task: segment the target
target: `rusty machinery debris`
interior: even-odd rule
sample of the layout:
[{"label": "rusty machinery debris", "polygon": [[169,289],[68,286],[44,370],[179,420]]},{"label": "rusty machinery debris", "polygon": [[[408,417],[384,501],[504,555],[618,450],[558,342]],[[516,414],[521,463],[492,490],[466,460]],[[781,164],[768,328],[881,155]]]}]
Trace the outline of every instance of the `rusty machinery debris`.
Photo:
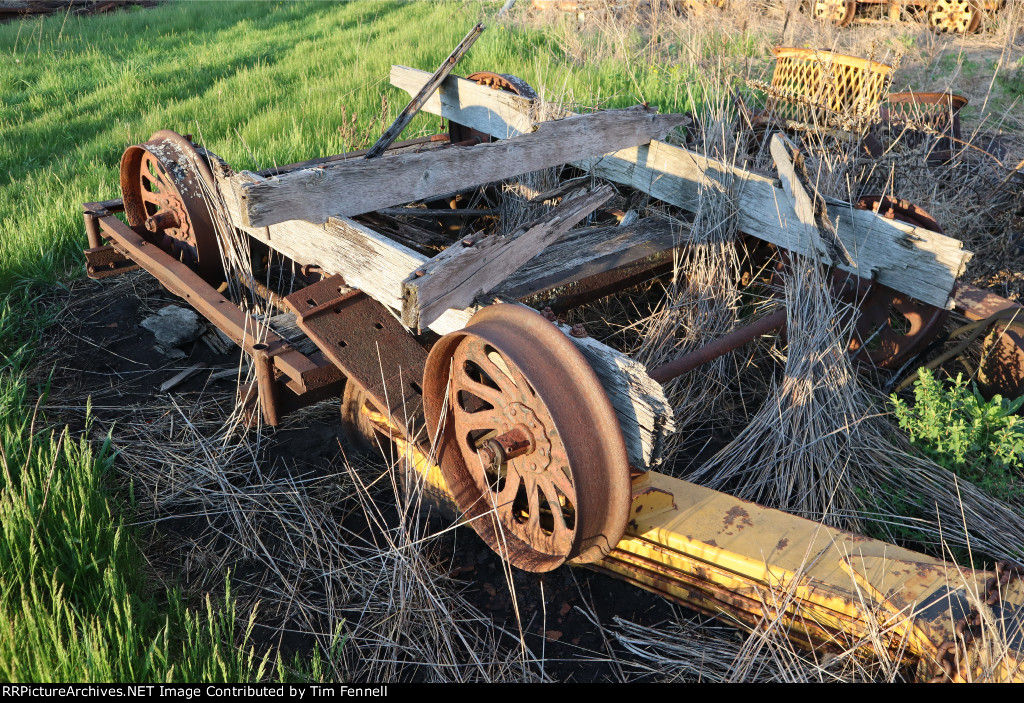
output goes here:
[{"label": "rusty machinery debris", "polygon": [[[790,624],[789,636],[802,646],[819,647],[859,641],[872,622],[901,620],[891,645],[923,676],[962,680],[954,641],[978,619],[967,593],[1018,576],[1016,567],[1001,565],[996,573],[956,569],[936,559],[736,499],[656,472],[660,441],[673,422],[659,385],[786,323],[783,310],[656,369],[649,369],[558,320],[550,306],[539,312],[516,300],[563,301],[561,309],[620,290],[660,273],[687,237],[641,221],[583,227],[567,234],[587,255],[578,261],[547,247],[520,270],[497,273],[471,299],[434,316],[419,308],[417,329],[401,323],[429,288],[457,300],[457,280],[464,271],[493,273],[494,236],[450,238],[442,248],[426,225],[438,210],[468,205],[438,184],[425,195],[374,192],[374,205],[363,207],[344,191],[338,208],[360,215],[299,218],[276,216],[264,199],[295,194],[290,185],[314,176],[323,188],[350,170],[364,179],[392,176],[432,159],[458,172],[472,157],[474,185],[449,190],[476,192],[505,170],[504,144],[516,144],[535,159],[563,158],[582,171],[685,208],[709,170],[731,171],[748,180],[741,230],[781,251],[809,251],[805,238],[796,235],[801,211],[773,179],[742,171],[646,136],[606,151],[559,157],[541,141],[566,139],[531,118],[532,89],[515,76],[478,72],[470,80],[395,66],[391,82],[415,96],[411,106],[449,119],[449,136],[385,144],[380,159],[360,159],[361,152],[283,166],[260,173],[236,173],[213,153],[166,129],[127,149],[121,163],[122,199],[84,204],[88,274],[96,279],[143,267],[212,322],[251,357],[258,381],[242,393],[272,426],[294,409],[328,398],[342,398],[342,416],[351,435],[395,442],[428,489],[515,567],[543,572],[567,563],[588,565],[722,619],[753,627],[764,615],[766,589],[788,588],[794,597],[776,614]],[[1021,308],[987,292],[954,283],[969,255],[913,204],[876,196],[844,207],[850,221],[836,236],[860,247],[863,261],[835,265],[835,289],[863,310],[858,343],[871,347],[862,360],[882,367],[903,364],[934,341],[949,308],[1005,332],[991,342],[1011,364],[989,367],[988,376],[1021,391],[1022,328],[1007,311]],[[224,222],[307,275],[275,304],[293,315],[292,334],[265,329],[227,293],[217,246],[217,221]],[[508,245],[525,247],[604,202],[598,197],[569,199]],[[1009,628],[1024,597],[1003,587],[999,611]],[[920,268],[916,280],[885,268],[896,249],[909,252],[894,267]],[[640,109],[621,118],[657,126],[652,115]],[[591,121],[609,139],[626,139],[612,125]],[[295,329],[314,343],[311,351],[298,351]],[[874,231],[870,246],[857,239],[860,228]],[[384,213],[402,207],[410,216],[400,221]],[[464,218],[494,218],[491,207]],[[561,127],[589,117],[565,115]],[[788,209],[790,225],[778,220],[779,208]],[[1010,651],[1011,666],[1024,653]]]},{"label": "rusty machinery debris", "polygon": [[[854,22],[924,20],[933,31],[941,33],[967,34],[979,31],[986,17],[992,17],[1006,5],[1006,0],[803,0],[799,8],[818,20],[845,27]],[[533,0],[530,7],[537,11],[558,11],[578,14],[632,11],[638,8],[650,10],[656,5],[668,10],[698,14],[713,8],[725,9],[733,2],[746,2],[750,0],[649,0],[639,3],[635,0]]]}]

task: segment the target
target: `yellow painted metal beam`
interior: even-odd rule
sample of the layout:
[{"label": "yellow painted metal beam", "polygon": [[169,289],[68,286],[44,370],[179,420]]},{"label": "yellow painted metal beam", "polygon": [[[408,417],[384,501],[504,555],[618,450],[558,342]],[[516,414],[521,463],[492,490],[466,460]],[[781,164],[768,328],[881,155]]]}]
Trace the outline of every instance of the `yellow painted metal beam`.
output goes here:
[{"label": "yellow painted metal beam", "polygon": [[[646,472],[634,478],[631,514],[623,540],[595,568],[694,609],[752,630],[776,621],[799,647],[841,651],[855,649],[865,658],[876,656],[878,647],[885,647],[890,657],[903,659],[923,672],[938,672],[943,643],[954,638],[954,624],[983,599],[991,573],[961,568],[938,559],[854,533],[839,530],[655,472]],[[1007,644],[997,678],[1024,682],[1024,629],[1018,615],[1024,615],[1024,596],[1019,585],[1003,594],[998,610]],[[419,445],[407,441],[383,414],[368,413],[376,426],[391,436],[407,465],[422,479],[426,491],[452,512],[454,507],[438,467]],[[971,677],[964,669],[953,678]]]}]

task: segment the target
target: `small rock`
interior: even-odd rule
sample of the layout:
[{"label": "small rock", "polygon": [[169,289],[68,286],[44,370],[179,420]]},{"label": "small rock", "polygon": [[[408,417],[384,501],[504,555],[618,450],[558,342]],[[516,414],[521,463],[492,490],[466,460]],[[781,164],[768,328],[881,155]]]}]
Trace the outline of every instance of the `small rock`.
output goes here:
[{"label": "small rock", "polygon": [[188,355],[185,352],[178,348],[165,346],[159,343],[154,345],[154,349],[160,354],[172,360],[183,359]]},{"label": "small rock", "polygon": [[143,320],[140,325],[154,334],[158,347],[173,348],[193,341],[199,337],[203,330],[199,315],[193,311],[173,305],[169,305],[161,309],[158,313]]},{"label": "small rock", "polygon": [[547,630],[545,633],[545,637],[550,641],[557,641],[563,636],[563,632],[556,630]]}]

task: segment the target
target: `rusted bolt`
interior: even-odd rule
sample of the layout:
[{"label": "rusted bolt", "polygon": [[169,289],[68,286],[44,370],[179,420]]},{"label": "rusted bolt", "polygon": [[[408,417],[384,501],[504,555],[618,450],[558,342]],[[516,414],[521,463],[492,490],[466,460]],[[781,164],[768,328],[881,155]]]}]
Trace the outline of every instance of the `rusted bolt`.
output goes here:
[{"label": "rusted bolt", "polygon": [[517,426],[503,434],[486,441],[479,451],[488,464],[500,464],[505,463],[509,460],[528,453],[533,449],[533,437],[523,426]]},{"label": "rusted bolt", "polygon": [[547,306],[542,309],[541,313],[544,318],[551,322],[555,322],[557,317],[550,306]]},{"label": "rusted bolt", "polygon": [[171,211],[163,211],[146,219],[144,225],[147,230],[154,233],[162,230],[174,228],[179,226],[179,221],[177,215]]},{"label": "rusted bolt", "polygon": [[425,275],[426,271],[423,269],[417,269],[413,274],[417,277],[421,277]]},{"label": "rusted bolt", "polygon": [[572,325],[570,332],[570,335],[577,338],[586,338],[588,335],[583,325],[578,323]]}]

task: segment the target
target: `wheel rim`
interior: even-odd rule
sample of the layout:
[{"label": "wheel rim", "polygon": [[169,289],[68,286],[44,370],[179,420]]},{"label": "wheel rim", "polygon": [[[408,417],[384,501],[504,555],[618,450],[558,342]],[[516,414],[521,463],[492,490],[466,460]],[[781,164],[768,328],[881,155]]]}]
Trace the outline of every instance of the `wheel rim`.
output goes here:
[{"label": "wheel rim", "polygon": [[814,17],[819,20],[831,22],[840,26],[846,26],[852,21],[856,8],[856,3],[848,0],[816,0],[814,7]]},{"label": "wheel rim", "polygon": [[[482,85],[514,94],[532,100],[538,97],[536,93],[528,83],[519,77],[509,74],[501,74],[485,71],[470,74],[466,79]],[[488,142],[496,140],[492,136],[449,120],[449,134],[450,142],[455,143],[476,139],[482,142]]]},{"label": "wheel rim", "polygon": [[217,286],[223,279],[223,271],[207,194],[215,191],[215,182],[209,167],[192,144],[184,137],[168,129],[154,133],[149,142],[129,147],[122,156],[120,172],[121,189],[128,224],[145,232],[149,240],[195,270],[209,283]]},{"label": "wheel rim", "polygon": [[575,346],[556,327],[534,311],[518,305],[494,305],[479,312],[464,329],[442,338],[429,353],[424,375],[424,409],[431,437],[439,437],[438,458],[443,476],[459,508],[488,545],[518,568],[537,572],[550,571],[566,561],[592,562],[606,555],[620,539],[627,519],[631,496],[626,448],[614,411],[595,374]]},{"label": "wheel rim", "polygon": [[980,21],[980,14],[975,6],[968,0],[936,0],[929,14],[929,21],[933,29],[945,33],[959,33],[964,34],[974,32],[977,28]]},{"label": "wheel rim", "polygon": [[[917,300],[883,285],[857,279],[851,275],[836,271],[832,286],[846,301],[857,303],[860,310],[849,351],[858,354],[879,368],[895,368],[920,351],[939,333],[948,316],[948,311]],[[860,198],[855,206],[859,209],[870,209],[884,217],[939,232],[943,229],[930,214],[914,204],[886,196],[868,195]],[[860,352],[865,343],[868,348]]]}]

